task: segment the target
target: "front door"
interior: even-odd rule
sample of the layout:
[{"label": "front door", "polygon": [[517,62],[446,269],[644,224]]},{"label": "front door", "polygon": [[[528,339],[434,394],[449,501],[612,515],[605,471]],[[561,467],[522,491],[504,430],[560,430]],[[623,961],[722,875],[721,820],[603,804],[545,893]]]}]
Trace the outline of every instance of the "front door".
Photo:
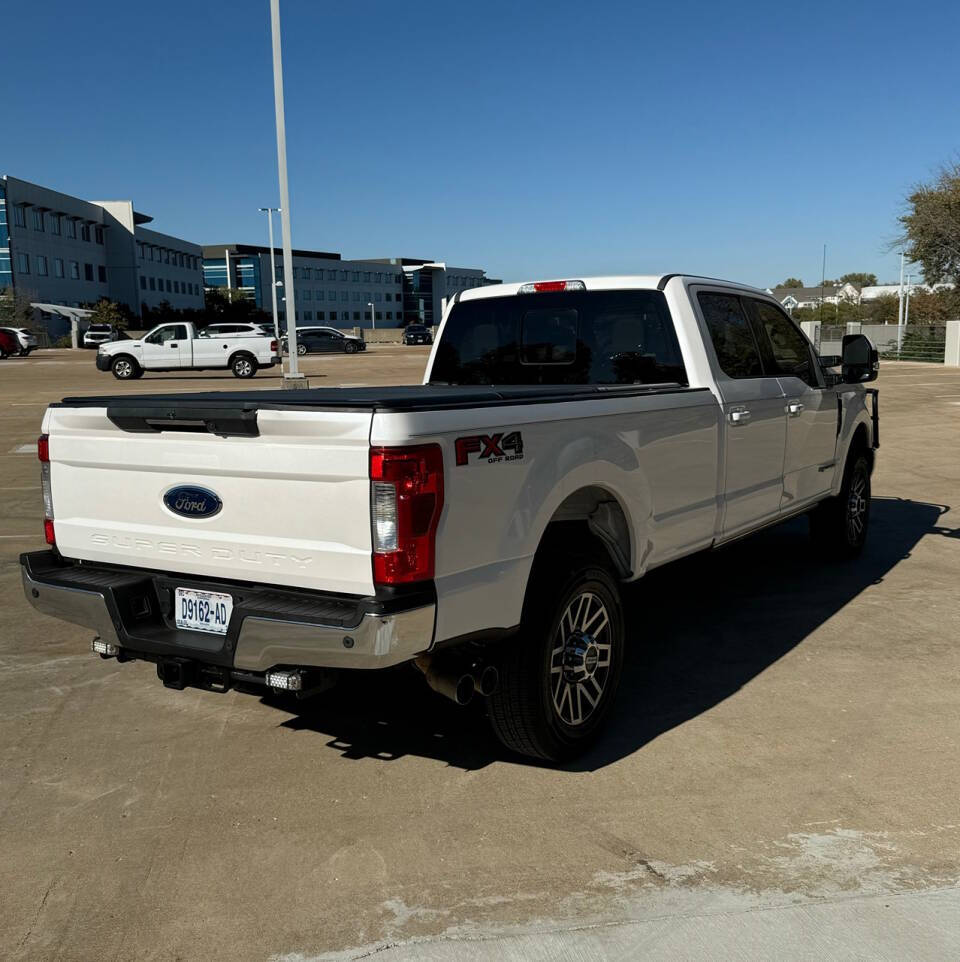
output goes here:
[{"label": "front door", "polygon": [[783,492],[783,472],[786,431],[785,397],[777,377],[764,369],[757,340],[740,295],[730,292],[700,290],[697,297],[715,357],[714,371],[720,392],[723,415],[723,495],[719,534],[722,540],[733,537],[778,516]]},{"label": "front door", "polygon": [[172,324],[159,327],[143,338],[143,369],[173,369],[190,366],[192,358],[191,343],[188,337],[186,326],[181,324]]},{"label": "front door", "polygon": [[784,393],[787,418],[787,436],[784,466],[784,488],[781,510],[787,512],[827,492],[833,479],[838,429],[837,389],[825,387],[822,371],[809,341],[789,317],[776,304],[758,299],[746,299],[752,312],[765,366],[775,370]]}]

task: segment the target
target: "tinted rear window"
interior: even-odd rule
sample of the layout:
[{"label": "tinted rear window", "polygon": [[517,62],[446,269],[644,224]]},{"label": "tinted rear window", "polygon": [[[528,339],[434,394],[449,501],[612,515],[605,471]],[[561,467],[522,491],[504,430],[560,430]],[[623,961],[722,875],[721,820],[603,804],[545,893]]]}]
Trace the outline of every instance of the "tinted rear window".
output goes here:
[{"label": "tinted rear window", "polygon": [[522,295],[462,301],[453,307],[446,323],[431,374],[431,383],[508,385],[557,384],[627,384],[688,383],[669,311],[661,291],[597,291],[591,292]]}]

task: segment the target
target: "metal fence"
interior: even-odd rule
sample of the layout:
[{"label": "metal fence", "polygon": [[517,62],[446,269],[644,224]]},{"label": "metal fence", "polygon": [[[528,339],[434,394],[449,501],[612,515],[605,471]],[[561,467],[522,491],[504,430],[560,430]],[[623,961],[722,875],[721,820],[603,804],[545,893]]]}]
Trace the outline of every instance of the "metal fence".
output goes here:
[{"label": "metal fence", "polygon": [[947,336],[945,324],[871,325],[851,323],[846,325],[815,325],[811,333],[816,350],[823,355],[836,355],[841,353],[843,335],[851,333],[861,333],[867,336],[876,347],[881,357],[890,360],[908,360],[944,363]]}]

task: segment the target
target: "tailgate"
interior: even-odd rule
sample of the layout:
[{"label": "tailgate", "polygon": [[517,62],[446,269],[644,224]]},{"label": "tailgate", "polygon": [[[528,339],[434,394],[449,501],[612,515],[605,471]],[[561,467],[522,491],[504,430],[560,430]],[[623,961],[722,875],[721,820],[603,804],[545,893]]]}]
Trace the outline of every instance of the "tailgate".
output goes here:
[{"label": "tailgate", "polygon": [[[147,409],[117,412],[104,407],[50,407],[43,428],[50,437],[51,478],[57,545],[64,557],[263,583],[365,595],[373,593],[368,452],[371,411],[315,411],[265,410],[212,413],[213,426],[227,436],[214,435],[197,413],[158,424]],[[179,503],[176,488],[201,488],[212,494],[215,513],[179,515],[174,508],[178,503],[190,512],[190,490]]]}]

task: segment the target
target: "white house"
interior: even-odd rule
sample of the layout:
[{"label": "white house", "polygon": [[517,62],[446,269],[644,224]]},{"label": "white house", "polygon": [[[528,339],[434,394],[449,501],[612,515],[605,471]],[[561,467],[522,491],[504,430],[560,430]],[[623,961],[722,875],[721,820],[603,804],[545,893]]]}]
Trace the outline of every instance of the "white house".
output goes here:
[{"label": "white house", "polygon": [[822,303],[835,305],[842,301],[852,303],[858,303],[860,296],[860,291],[853,285],[848,283],[838,286],[791,288],[778,287],[772,289],[768,287],[767,292],[775,298],[790,312],[797,308],[817,308]]},{"label": "white house", "polygon": [[[899,296],[900,289],[899,284],[883,284],[885,285],[866,286],[861,289],[861,300],[872,300],[882,296]],[[943,282],[932,285],[913,283],[909,285],[904,284],[904,291],[909,290],[911,296],[918,292],[929,293],[944,290],[954,289],[955,284],[947,282]]]}]

